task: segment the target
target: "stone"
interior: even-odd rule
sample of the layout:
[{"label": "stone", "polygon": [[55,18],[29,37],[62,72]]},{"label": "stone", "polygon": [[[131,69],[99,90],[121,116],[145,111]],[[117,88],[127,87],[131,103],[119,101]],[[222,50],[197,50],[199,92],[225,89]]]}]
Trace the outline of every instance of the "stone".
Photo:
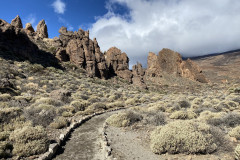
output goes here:
[{"label": "stone", "polygon": [[107,65],[110,71],[110,72],[115,73],[113,72],[124,70],[128,70],[129,66],[129,59],[126,53],[122,53],[121,50],[115,47],[110,48],[107,52],[106,51],[105,57]]},{"label": "stone", "polygon": [[56,57],[59,61],[66,62],[70,60],[69,55],[67,54],[65,49],[62,48],[58,48],[60,49],[56,52]]},{"label": "stone", "polygon": [[189,59],[187,61],[183,61],[181,56],[180,54],[169,49],[164,48],[160,51],[158,55],[154,55],[156,54],[150,52],[148,56],[148,66],[146,72],[146,79],[157,82],[159,82],[161,78],[167,75],[170,75],[178,77],[183,77],[191,80],[196,81],[203,83],[207,83],[208,81],[202,73],[200,69],[194,62]]},{"label": "stone", "polygon": [[133,85],[144,89],[147,89],[147,84],[146,86],[144,78],[145,72],[146,71],[142,68],[142,64],[141,63],[137,63],[137,65],[134,65],[132,68],[132,72],[133,76],[132,81]]},{"label": "stone", "polygon": [[23,28],[22,22],[20,17],[19,16],[18,14],[11,22],[11,25],[15,26],[17,28]]},{"label": "stone", "polygon": [[31,23],[27,23],[25,27],[25,30],[27,34],[31,34],[35,32],[33,26],[32,28],[32,24]]},{"label": "stone", "polygon": [[37,27],[37,31],[36,32],[38,37],[43,38],[48,38],[48,33],[47,26],[45,22],[45,20],[41,20],[38,24]]}]

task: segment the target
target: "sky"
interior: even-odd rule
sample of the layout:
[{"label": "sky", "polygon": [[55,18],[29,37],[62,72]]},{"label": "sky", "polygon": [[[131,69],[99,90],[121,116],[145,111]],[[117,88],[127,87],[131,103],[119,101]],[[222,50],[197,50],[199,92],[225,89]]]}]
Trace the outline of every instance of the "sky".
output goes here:
[{"label": "sky", "polygon": [[90,30],[90,38],[96,37],[103,52],[108,50],[110,47],[115,46],[127,53],[130,59],[130,66],[134,64],[138,61],[144,64],[146,64],[148,52],[158,53],[163,48],[168,48],[180,53],[185,57],[190,57],[214,53],[218,53],[236,49],[240,49],[240,0],[31,0],[2,0],[0,8],[0,19],[3,19],[10,23],[13,18],[18,14],[21,18],[24,25],[29,21],[35,29],[40,19],[45,19],[48,27],[49,37],[52,38],[59,35],[58,31],[61,26],[66,26],[69,30],[76,31],[80,28],[86,30]]}]

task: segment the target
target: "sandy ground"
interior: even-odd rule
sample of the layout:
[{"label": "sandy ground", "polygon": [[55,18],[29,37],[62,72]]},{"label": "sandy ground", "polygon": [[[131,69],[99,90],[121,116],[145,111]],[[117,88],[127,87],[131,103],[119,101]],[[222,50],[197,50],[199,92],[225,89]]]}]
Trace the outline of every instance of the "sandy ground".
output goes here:
[{"label": "sandy ground", "polygon": [[101,130],[103,125],[105,121],[110,115],[114,113],[113,111],[112,113],[108,113],[98,116],[94,117],[75,130],[72,134],[69,140],[64,147],[58,154],[54,159],[59,160],[103,160],[104,158],[102,151],[101,142]]}]

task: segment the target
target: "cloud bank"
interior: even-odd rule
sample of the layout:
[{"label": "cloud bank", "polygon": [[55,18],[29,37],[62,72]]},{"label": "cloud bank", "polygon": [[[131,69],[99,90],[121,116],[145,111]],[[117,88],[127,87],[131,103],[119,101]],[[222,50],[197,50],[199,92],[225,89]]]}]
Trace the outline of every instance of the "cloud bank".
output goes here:
[{"label": "cloud bank", "polygon": [[64,14],[64,13],[66,9],[66,5],[63,1],[59,0],[55,0],[53,4],[52,5],[53,9],[54,7],[54,12],[58,13],[59,14]]},{"label": "cloud bank", "polygon": [[[156,0],[109,0],[106,6],[108,13],[98,18],[92,26],[90,30],[91,38],[96,37],[102,50],[107,50],[112,46],[116,46],[128,54],[133,63],[147,57],[148,52],[151,51],[157,53],[163,48],[169,48],[179,52],[184,56],[194,56],[225,51],[240,48],[240,0]],[[115,13],[113,5],[117,5],[125,6],[129,11],[127,15],[120,15]]]}]

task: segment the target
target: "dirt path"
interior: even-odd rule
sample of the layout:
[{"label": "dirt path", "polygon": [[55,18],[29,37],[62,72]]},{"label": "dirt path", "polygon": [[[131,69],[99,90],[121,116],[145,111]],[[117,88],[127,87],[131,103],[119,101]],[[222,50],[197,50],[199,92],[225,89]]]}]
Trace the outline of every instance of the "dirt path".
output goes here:
[{"label": "dirt path", "polygon": [[105,113],[105,114],[94,117],[88,121],[83,124],[73,132],[69,140],[64,147],[54,159],[57,160],[100,160],[104,159],[104,157],[102,153],[101,142],[100,144],[101,138],[101,131],[103,124],[107,118],[111,115],[117,112],[112,112],[110,113]]}]

